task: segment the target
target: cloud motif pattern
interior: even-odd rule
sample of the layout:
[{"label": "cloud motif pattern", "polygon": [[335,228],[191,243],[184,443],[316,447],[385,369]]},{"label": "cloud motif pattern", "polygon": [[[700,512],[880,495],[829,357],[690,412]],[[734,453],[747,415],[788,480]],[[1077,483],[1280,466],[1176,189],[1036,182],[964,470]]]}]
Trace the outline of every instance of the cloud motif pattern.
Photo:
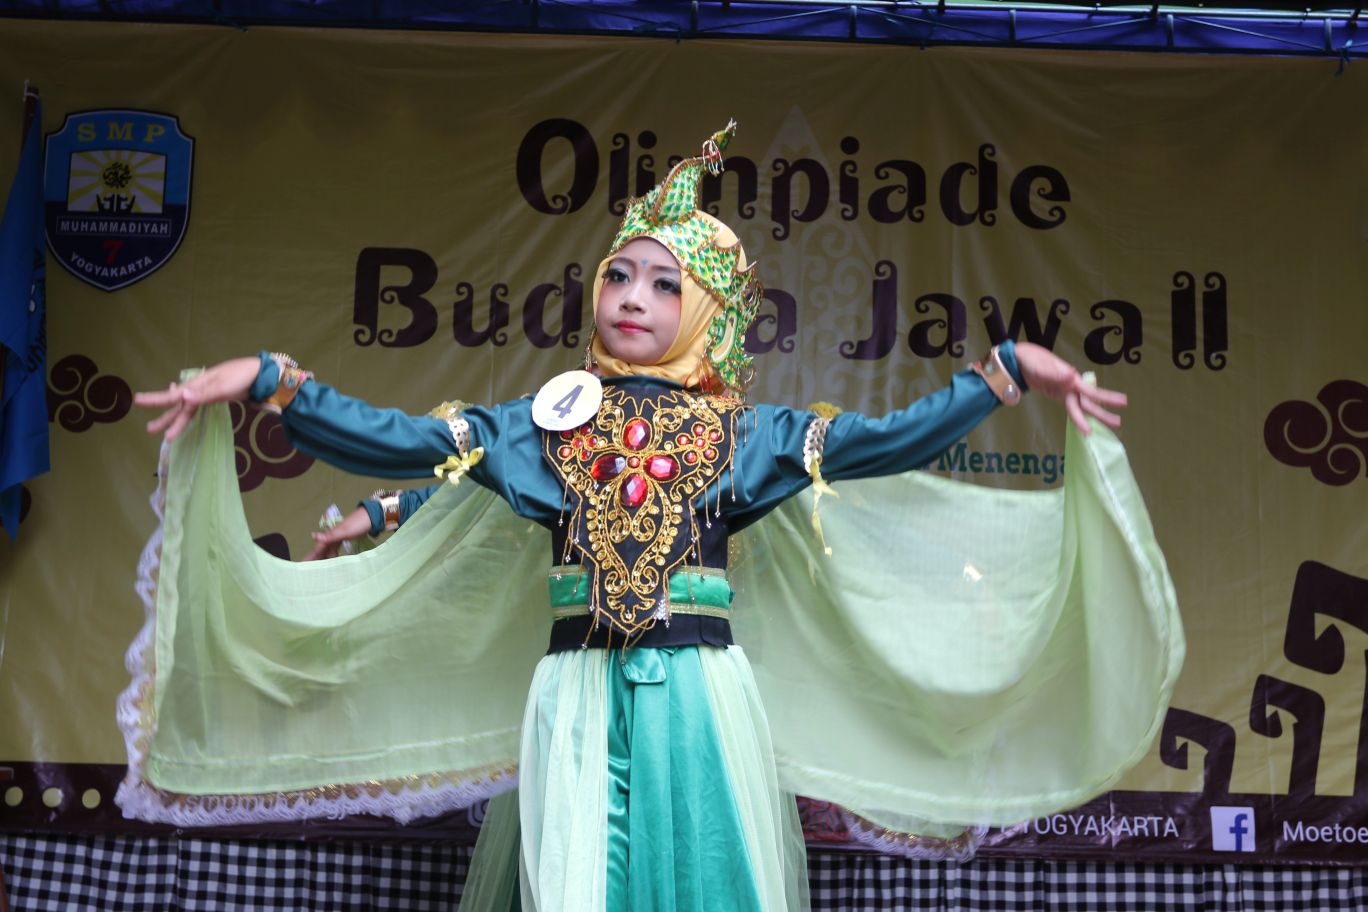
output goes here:
[{"label": "cloud motif pattern", "polygon": [[98,376],[99,368],[92,359],[84,355],[74,354],[61,359],[50,370],[48,379],[47,402],[49,422],[55,421],[65,430],[78,433],[87,431],[96,423],[113,423],[122,419],[129,411],[133,403],[133,394],[127,382],[121,378],[113,375]]},{"label": "cloud motif pattern", "polygon": [[315,460],[294,448],[289,441],[278,416],[268,411],[249,409],[240,402],[230,402],[229,407],[233,430],[236,467],[241,492],[246,493],[256,488],[267,478],[289,478],[301,475],[312,465]]},{"label": "cloud motif pattern", "polygon": [[1264,438],[1267,449],[1275,459],[1290,466],[1309,469],[1316,480],[1331,486],[1342,486],[1368,476],[1368,386],[1353,380],[1341,379],[1326,384],[1317,395],[1316,401],[1290,400],[1278,404],[1268,414],[1264,428]]}]

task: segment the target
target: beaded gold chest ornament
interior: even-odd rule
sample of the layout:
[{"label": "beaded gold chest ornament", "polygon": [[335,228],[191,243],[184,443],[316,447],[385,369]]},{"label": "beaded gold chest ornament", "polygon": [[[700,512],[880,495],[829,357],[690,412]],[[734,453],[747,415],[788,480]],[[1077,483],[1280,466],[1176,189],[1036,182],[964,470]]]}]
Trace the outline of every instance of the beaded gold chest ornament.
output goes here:
[{"label": "beaded gold chest ornament", "polygon": [[563,481],[570,513],[565,548],[580,551],[590,572],[590,614],[630,640],[669,617],[667,592],[670,574],[687,560],[699,537],[694,502],[730,467],[734,451],[736,421],[744,405],[738,398],[697,394],[686,390],[665,389],[642,395],[608,384],[596,418],[577,429],[544,433],[546,456]]}]

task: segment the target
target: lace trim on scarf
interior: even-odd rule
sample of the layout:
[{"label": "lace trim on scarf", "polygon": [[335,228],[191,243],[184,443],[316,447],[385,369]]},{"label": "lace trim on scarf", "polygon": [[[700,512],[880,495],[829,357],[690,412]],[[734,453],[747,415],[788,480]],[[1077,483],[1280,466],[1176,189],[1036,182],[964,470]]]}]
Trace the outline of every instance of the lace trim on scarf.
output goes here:
[{"label": "lace trim on scarf", "polygon": [[982,826],[967,827],[960,835],[948,839],[901,832],[883,827],[843,807],[839,812],[851,840],[884,854],[920,859],[965,862],[972,858],[985,837],[988,828]]}]

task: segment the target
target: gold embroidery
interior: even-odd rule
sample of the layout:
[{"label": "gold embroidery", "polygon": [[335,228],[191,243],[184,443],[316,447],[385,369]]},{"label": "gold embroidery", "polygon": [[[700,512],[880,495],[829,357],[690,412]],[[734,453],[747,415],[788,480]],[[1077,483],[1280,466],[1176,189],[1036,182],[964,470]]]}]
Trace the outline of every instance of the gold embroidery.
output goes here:
[{"label": "gold embroidery", "polygon": [[[731,424],[742,403],[736,398],[698,395],[682,390],[666,390],[651,398],[628,395],[622,388],[606,384],[597,418],[578,429],[545,434],[545,452],[569,493],[576,495],[567,542],[582,551],[591,569],[590,610],[629,637],[651,628],[658,619],[668,619],[667,582],[671,571],[685,560],[697,537],[692,504],[730,465],[735,444]],[[686,518],[690,525],[690,536],[680,539]]]}]

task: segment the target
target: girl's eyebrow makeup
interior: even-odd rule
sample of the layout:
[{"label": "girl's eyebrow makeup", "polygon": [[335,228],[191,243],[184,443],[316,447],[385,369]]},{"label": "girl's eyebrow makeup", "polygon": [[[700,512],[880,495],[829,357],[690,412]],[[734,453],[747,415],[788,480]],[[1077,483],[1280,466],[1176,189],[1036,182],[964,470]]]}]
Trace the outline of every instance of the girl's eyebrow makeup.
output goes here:
[{"label": "girl's eyebrow makeup", "polygon": [[652,265],[650,261],[643,259],[634,264],[629,258],[623,257],[616,257],[609,263],[610,267],[617,265],[639,265],[642,267],[650,267],[658,271],[666,272],[670,274],[677,275],[681,273],[677,265],[663,263]]}]

